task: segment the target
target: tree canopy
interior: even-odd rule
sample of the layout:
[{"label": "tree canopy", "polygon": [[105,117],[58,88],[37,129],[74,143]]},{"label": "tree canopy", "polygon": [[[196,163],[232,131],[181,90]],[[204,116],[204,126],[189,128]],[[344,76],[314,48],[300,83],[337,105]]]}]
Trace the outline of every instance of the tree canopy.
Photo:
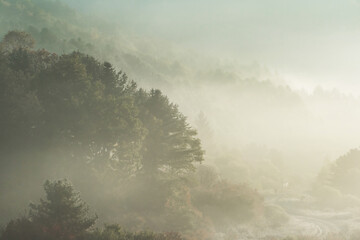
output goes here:
[{"label": "tree canopy", "polygon": [[[70,54],[58,55],[42,50],[31,50],[30,46],[15,48],[0,55],[0,83],[1,87],[0,104],[4,112],[1,117],[2,130],[0,136],[3,150],[11,151],[17,149],[19,144],[23,145],[22,149],[49,148],[53,146],[60,147],[66,154],[72,158],[96,165],[101,165],[129,175],[147,172],[152,174],[169,171],[178,172],[194,169],[192,164],[203,161],[203,153],[199,141],[196,137],[196,131],[191,128],[175,104],[171,103],[159,90],[146,91],[137,87],[135,82],[129,80],[126,74],[122,72],[117,72],[111,64],[107,62],[102,63],[91,57],[78,52],[74,52]],[[19,40],[5,37],[2,44],[11,45],[16,45]],[[23,32],[12,32],[7,35],[19,35],[29,37]]]}]

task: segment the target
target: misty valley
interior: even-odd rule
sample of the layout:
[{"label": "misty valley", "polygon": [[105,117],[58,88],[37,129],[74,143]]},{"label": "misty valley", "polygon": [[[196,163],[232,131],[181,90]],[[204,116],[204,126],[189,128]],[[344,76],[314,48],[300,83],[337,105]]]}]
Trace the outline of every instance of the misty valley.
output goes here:
[{"label": "misty valley", "polygon": [[360,240],[360,104],[356,56],[360,2],[350,0],[312,3],[305,1],[237,1],[233,0],[165,1],[87,0],[0,0],[0,240]]}]

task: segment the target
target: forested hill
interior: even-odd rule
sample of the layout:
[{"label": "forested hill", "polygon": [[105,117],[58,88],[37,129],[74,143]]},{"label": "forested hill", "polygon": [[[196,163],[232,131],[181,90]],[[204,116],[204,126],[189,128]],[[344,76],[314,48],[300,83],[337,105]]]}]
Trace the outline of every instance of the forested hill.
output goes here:
[{"label": "forested hill", "polygon": [[[234,109],[233,103],[242,107],[239,111],[245,110],[241,117],[244,121],[233,118],[236,124],[245,125],[254,120],[247,121],[247,117],[257,116],[269,111],[266,109],[274,108],[274,111],[283,112],[288,109],[296,109],[300,107],[300,111],[304,112],[299,95],[286,86],[274,84],[279,78],[262,65],[255,63],[247,65],[241,65],[200,56],[195,53],[184,50],[158,39],[140,38],[127,32],[115,23],[108,23],[95,17],[85,15],[69,7],[61,1],[43,0],[1,0],[0,35],[5,35],[8,30],[23,30],[30,33],[35,39],[35,49],[44,48],[57,54],[70,53],[75,50],[91,55],[102,61],[111,62],[116,70],[122,70],[127,73],[130,79],[135,79],[140,86],[146,88],[160,88],[172,99],[189,118],[192,124],[202,110],[219,125],[225,126],[230,124],[219,118],[226,115],[219,115],[217,105],[221,105],[221,109]],[[248,114],[246,111],[248,102],[255,103],[254,114]],[[207,103],[212,100],[215,94],[218,99],[211,106]],[[232,96],[230,103],[226,96]],[[221,135],[228,132],[221,131]]]},{"label": "forested hill", "polygon": [[0,36],[4,36],[7,31],[16,29],[31,33],[36,41],[36,48],[44,48],[57,54],[68,53],[77,50],[94,56],[104,61],[112,62],[115,67],[119,67],[144,86],[151,87],[170,87],[180,83],[185,84],[195,84],[200,82],[215,83],[220,79],[222,83],[226,83],[253,78],[257,80],[271,79],[275,81],[280,80],[263,66],[256,63],[246,65],[242,65],[226,62],[222,63],[215,59],[207,59],[197,54],[189,52],[159,39],[141,38],[134,34],[128,33],[125,28],[113,23],[109,23],[96,17],[83,14],[71,8],[61,1],[45,0],[0,0]]},{"label": "forested hill", "polygon": [[83,15],[60,1],[44,0],[2,0],[0,3],[0,35],[3,36],[7,31],[15,29],[28,32],[32,34],[36,41],[36,48],[44,48],[50,51],[60,54],[65,53],[69,53],[75,50],[90,54],[102,60],[113,62],[115,66],[119,66],[129,74],[132,78],[145,79],[152,82],[148,86],[160,85],[166,83],[166,72],[173,74],[174,70],[181,71],[180,66],[173,60],[169,62],[158,59],[160,54],[153,50],[151,44],[149,45],[138,39],[125,34],[115,24],[109,24],[102,20],[93,17]]}]

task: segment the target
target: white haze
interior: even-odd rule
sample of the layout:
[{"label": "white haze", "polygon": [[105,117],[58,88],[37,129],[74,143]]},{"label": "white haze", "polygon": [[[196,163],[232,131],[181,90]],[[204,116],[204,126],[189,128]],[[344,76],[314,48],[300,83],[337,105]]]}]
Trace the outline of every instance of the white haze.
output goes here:
[{"label": "white haze", "polygon": [[332,0],[302,1],[298,0],[290,1],[283,0],[239,1],[232,0],[164,1],[160,0],[150,1],[141,0],[131,1],[101,1],[94,0],[86,1],[85,5],[80,1],[69,1],[70,4],[87,13],[91,12],[98,15],[106,15],[109,21],[118,24],[127,30],[142,36],[165,40],[210,56],[235,60],[245,63],[257,61],[279,72],[291,86],[313,90],[318,84],[330,90],[335,87],[342,91],[358,95],[360,90],[358,78],[360,73],[357,63],[360,59],[359,55],[360,25],[360,3],[355,0]]},{"label": "white haze", "polygon": [[[99,16],[114,26],[120,27],[123,35],[134,36],[128,39],[129,51],[137,52],[142,60],[146,61],[147,56],[156,63],[148,68],[157,68],[156,64],[168,63],[178,71],[165,73],[161,67],[156,69],[170,85],[154,81],[145,73],[139,75],[139,69],[128,70],[131,76],[143,86],[160,87],[171,99],[179,105],[181,110],[197,128],[196,120],[200,112],[204,113],[212,130],[215,144],[219,149],[236,149],[240,151],[253,144],[280,151],[289,172],[298,172],[299,166],[303,171],[301,175],[314,177],[326,161],[335,159],[360,144],[360,131],[357,125],[360,119],[359,102],[357,98],[360,92],[360,86],[357,79],[360,75],[360,70],[357,65],[360,60],[359,50],[360,30],[360,4],[353,0],[287,1],[283,0],[267,1],[203,0],[195,1],[110,1],[66,1],[71,5],[86,14]],[[124,46],[124,40],[119,38],[119,44]],[[261,82],[252,86],[251,80]],[[211,145],[210,152],[215,148]],[[208,139],[202,139],[205,144]],[[208,151],[208,158],[212,158]]]},{"label": "white haze", "polygon": [[[345,206],[342,210],[355,206],[360,207],[360,197],[349,196],[327,186],[317,185],[320,170],[360,144],[360,86],[359,82],[360,70],[357,65],[360,60],[360,3],[354,0],[287,1],[283,0],[266,1],[204,0],[144,1],[75,1],[66,0],[69,4],[88,15],[96,15],[114,26],[113,37],[121,49],[117,60],[105,54],[101,59],[107,59],[126,72],[143,87],[156,87],[161,89],[180,109],[198,131],[206,152],[205,164],[215,167],[222,177],[234,182],[246,183],[255,188],[265,197],[265,203],[280,205],[291,215],[293,210],[302,210],[281,203],[291,197],[306,205],[305,210],[309,210],[315,204],[306,202],[303,195],[318,198],[316,207],[321,210],[331,204]],[[290,233],[292,228],[296,229],[295,233],[302,233],[301,226],[318,228],[325,233],[338,232],[331,217],[322,225],[318,223],[319,218],[312,213],[299,216],[293,215],[289,224],[278,232]],[[276,196],[284,185],[288,188],[282,196]],[[201,112],[207,121],[198,121]],[[126,55],[132,56],[130,64]]]}]

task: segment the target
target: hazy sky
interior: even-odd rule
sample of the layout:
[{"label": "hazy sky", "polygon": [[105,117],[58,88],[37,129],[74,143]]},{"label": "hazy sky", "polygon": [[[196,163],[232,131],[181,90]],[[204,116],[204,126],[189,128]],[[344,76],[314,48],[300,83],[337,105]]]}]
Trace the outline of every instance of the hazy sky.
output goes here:
[{"label": "hazy sky", "polygon": [[83,0],[73,1],[67,0],[69,4],[86,12],[104,13],[109,20],[119,23],[124,27],[142,36],[155,36],[188,48],[193,48],[218,57],[233,58],[245,63],[256,61],[266,65],[272,69],[278,71],[292,86],[310,88],[320,84],[326,87],[337,87],[344,91],[360,94],[360,2],[356,0],[232,0],[119,0]]}]

